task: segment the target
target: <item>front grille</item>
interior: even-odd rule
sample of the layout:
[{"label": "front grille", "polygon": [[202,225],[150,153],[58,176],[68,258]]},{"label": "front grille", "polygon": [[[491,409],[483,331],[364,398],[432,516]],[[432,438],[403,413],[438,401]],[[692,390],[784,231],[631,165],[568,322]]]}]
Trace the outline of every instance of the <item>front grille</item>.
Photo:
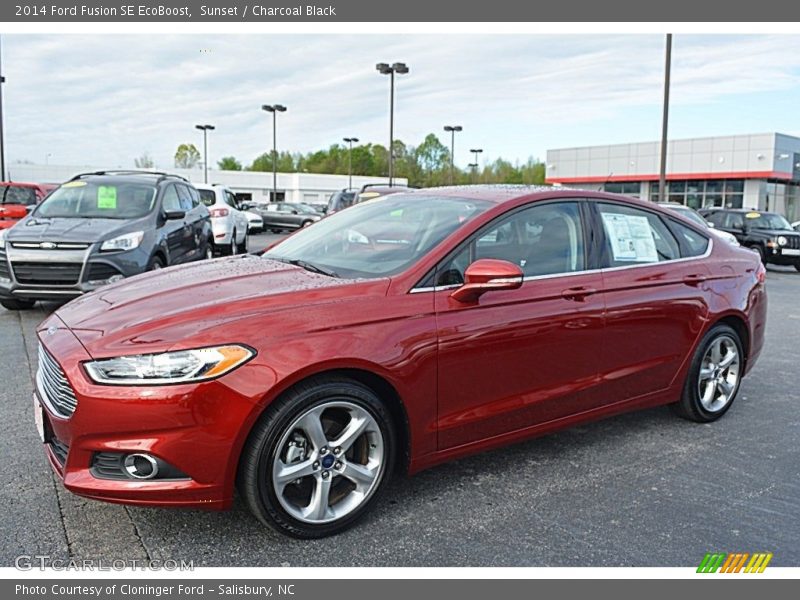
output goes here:
[{"label": "front grille", "polygon": [[68,418],[74,413],[77,405],[77,399],[66,377],[57,362],[40,343],[38,355],[39,368],[36,375],[36,379],[40,394],[44,395],[46,400],[54,411],[60,416]]},{"label": "front grille", "polygon": [[68,250],[75,250],[86,249],[91,245],[87,243],[73,242],[11,242],[11,246],[15,248],[26,249],[44,249],[51,250],[55,249]]},{"label": "front grille", "polygon": [[56,458],[62,467],[65,465],[66,459],[68,454],[69,448],[68,446],[56,438],[52,437],[49,442],[52,450]]},{"label": "front grille", "polygon": [[103,263],[91,263],[89,266],[89,275],[85,278],[90,281],[105,280],[117,275],[121,273],[113,266]]},{"label": "front grille", "polygon": [[46,285],[73,285],[78,283],[82,267],[82,263],[61,263],[13,262],[12,267],[17,281],[23,284]]},{"label": "front grille", "polygon": [[787,236],[787,240],[788,240],[787,244],[784,248],[795,249],[800,249],[800,236]]},{"label": "front grille", "polygon": [[7,261],[7,256],[4,250],[0,250],[0,277],[7,278],[5,279],[10,279],[10,274]]}]

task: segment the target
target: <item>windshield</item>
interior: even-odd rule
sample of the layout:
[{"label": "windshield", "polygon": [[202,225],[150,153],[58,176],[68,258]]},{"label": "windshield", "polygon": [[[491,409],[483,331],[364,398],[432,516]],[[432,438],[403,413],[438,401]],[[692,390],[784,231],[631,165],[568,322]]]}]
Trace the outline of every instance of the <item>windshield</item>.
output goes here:
[{"label": "windshield", "polygon": [[148,214],[154,207],[156,188],[152,185],[124,182],[99,183],[80,181],[73,181],[62,185],[45,199],[34,212],[35,216],[41,218],[93,218],[134,219]]},{"label": "windshield", "polygon": [[36,204],[36,194],[34,188],[10,185],[3,185],[0,189],[0,204],[11,204],[28,206]]},{"label": "windshield", "polygon": [[358,205],[328,217],[288,238],[265,253],[264,257],[288,262],[297,261],[342,277],[355,278],[375,278],[397,274],[413,264],[463,224],[490,207],[489,202],[446,197],[395,194],[379,200]]},{"label": "windshield", "polygon": [[700,225],[706,228],[709,226],[705,219],[691,208],[682,206],[666,205],[669,208],[679,213],[683,216]]},{"label": "windshield", "polygon": [[788,221],[783,216],[778,214],[762,213],[757,213],[753,212],[746,215],[746,221],[751,228],[755,229],[778,230],[791,230],[792,228]]}]

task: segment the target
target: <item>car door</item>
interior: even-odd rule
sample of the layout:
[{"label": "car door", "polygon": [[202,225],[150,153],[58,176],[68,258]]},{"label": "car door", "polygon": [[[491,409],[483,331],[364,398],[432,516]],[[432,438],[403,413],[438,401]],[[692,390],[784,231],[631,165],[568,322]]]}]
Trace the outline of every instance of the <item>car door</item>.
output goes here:
[{"label": "car door", "polygon": [[195,197],[193,193],[197,191],[184,184],[176,184],[180,201],[181,207],[186,213],[184,222],[186,230],[183,240],[184,259],[188,261],[202,259],[202,252],[205,246],[205,221],[209,218],[207,209],[200,206],[199,196]]},{"label": "car door", "polygon": [[[191,236],[191,229],[186,227],[185,218],[179,219],[165,219],[162,228],[164,232],[166,240],[168,253],[169,253],[168,264],[177,264],[183,262],[187,251],[189,247],[187,240],[187,236]],[[162,209],[164,212],[175,211],[183,211],[176,183],[171,183],[165,186],[162,197]]]},{"label": "car door", "polygon": [[237,235],[244,237],[248,229],[248,221],[235,196],[230,190],[224,189],[224,195],[226,204],[230,207],[231,213],[236,226]]},{"label": "car door", "polygon": [[708,312],[704,282],[711,275],[700,256],[689,257],[663,217],[655,211],[619,203],[602,201],[596,204],[596,230],[601,237],[601,261],[606,318],[602,349],[599,353],[601,384],[597,391],[607,404],[642,398],[671,386],[704,327]]},{"label": "car door", "polygon": [[[482,229],[439,266],[434,276],[439,358],[438,396],[439,400],[438,444],[442,450],[525,428],[586,410],[587,390],[596,383],[603,318],[601,274],[590,269],[584,226],[586,216],[583,200],[566,200],[533,204],[514,211]],[[465,268],[479,258],[503,259],[522,267],[525,278],[520,289],[488,292],[471,304],[461,304],[450,295],[462,283]]]}]

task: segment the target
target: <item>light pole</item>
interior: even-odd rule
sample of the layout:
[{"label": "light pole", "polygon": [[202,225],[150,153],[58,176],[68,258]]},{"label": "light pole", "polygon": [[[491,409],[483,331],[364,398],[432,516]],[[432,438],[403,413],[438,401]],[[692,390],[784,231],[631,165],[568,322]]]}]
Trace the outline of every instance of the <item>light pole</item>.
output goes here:
[{"label": "light pole", "polygon": [[405,74],[409,73],[409,67],[404,63],[396,62],[391,65],[387,63],[377,63],[376,68],[381,74],[390,75],[390,118],[389,141],[388,153],[389,163],[389,185],[393,186],[393,170],[394,156],[393,152],[394,132],[394,89],[395,73],[400,74]]},{"label": "light pole", "polygon": [[349,179],[348,188],[351,189],[352,187],[352,153],[353,143],[358,143],[359,139],[355,137],[346,137],[342,140],[349,144],[348,157],[348,175]]},{"label": "light pole", "polygon": [[203,145],[204,149],[203,153],[204,169],[204,183],[208,184],[208,160],[207,141],[207,137],[208,131],[211,131],[215,129],[215,126],[209,124],[199,125],[194,126],[199,130],[203,131]]},{"label": "light pole", "polygon": [[276,131],[277,127],[277,112],[284,112],[287,110],[286,106],[278,104],[261,106],[264,111],[272,113],[273,119],[273,149],[272,153],[273,163],[273,194],[272,201],[277,201],[277,141]]},{"label": "light pole", "polygon": [[474,154],[474,163],[468,165],[474,169],[475,180],[477,178],[477,170],[479,166],[478,163],[478,155],[484,151],[481,147],[476,149],[470,149],[470,152]]},{"label": "light pole", "polygon": [[5,159],[3,113],[3,98],[2,89],[6,79],[2,73],[2,64],[1,47],[0,50],[0,181],[6,181]]},{"label": "light pole", "polygon": [[671,55],[672,43],[672,34],[666,34],[666,40],[665,61],[664,84],[664,93],[662,123],[661,153],[660,160],[659,183],[659,199],[662,203],[667,201],[666,188],[667,137],[668,131],[669,96],[670,90]]},{"label": "light pole", "polygon": [[454,141],[455,133],[463,130],[462,126],[458,125],[453,126],[447,125],[444,128],[444,132],[451,132],[451,144],[450,179],[450,184],[453,185],[454,181]]}]

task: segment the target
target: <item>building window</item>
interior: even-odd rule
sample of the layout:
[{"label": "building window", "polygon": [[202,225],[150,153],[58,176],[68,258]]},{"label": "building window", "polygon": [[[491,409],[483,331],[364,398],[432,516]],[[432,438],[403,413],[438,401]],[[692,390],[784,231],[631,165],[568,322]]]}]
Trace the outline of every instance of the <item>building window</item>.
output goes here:
[{"label": "building window", "polygon": [[[685,181],[678,180],[667,182],[667,201],[683,204],[695,209],[706,207],[724,206],[730,208],[742,208],[743,202],[744,180],[693,180]],[[650,200],[655,202],[662,201],[659,192],[659,182],[650,182]]]},{"label": "building window", "polygon": [[608,182],[604,184],[603,188],[605,192],[626,195],[636,197],[640,197],[641,191],[641,184],[638,182]]}]

